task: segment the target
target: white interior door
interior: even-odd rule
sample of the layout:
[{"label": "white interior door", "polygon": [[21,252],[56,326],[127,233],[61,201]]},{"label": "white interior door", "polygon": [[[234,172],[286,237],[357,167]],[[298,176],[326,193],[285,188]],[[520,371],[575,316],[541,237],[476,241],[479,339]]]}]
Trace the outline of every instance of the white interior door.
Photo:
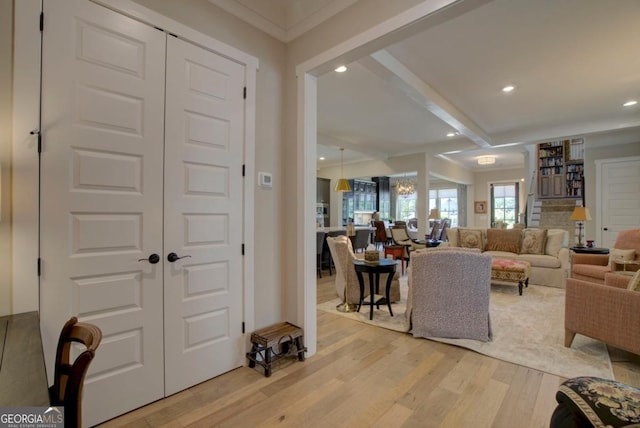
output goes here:
[{"label": "white interior door", "polygon": [[164,222],[165,254],[173,253],[184,258],[165,264],[165,321],[166,393],[170,394],[242,365],[243,361],[242,306],[242,219],[243,186],[242,181],[243,137],[243,104],[244,70],[240,64],[173,37],[169,37],[167,55],[165,188],[165,218]]},{"label": "white interior door", "polygon": [[73,315],[99,326],[103,332],[103,339],[85,382],[83,423],[91,425],[163,397],[163,263],[151,264],[146,260],[153,252],[162,256],[163,140],[164,107],[165,53],[166,38],[162,32],[84,0],[44,1],[45,18],[43,62],[42,132],[43,142],[41,177],[41,321],[48,375],[51,379],[57,339],[64,322]]},{"label": "white interior door", "polygon": [[597,238],[598,246],[610,248],[614,246],[619,231],[640,228],[640,158],[622,158],[597,161],[596,180],[601,185],[597,189],[597,201],[599,213],[598,220],[599,229]]}]

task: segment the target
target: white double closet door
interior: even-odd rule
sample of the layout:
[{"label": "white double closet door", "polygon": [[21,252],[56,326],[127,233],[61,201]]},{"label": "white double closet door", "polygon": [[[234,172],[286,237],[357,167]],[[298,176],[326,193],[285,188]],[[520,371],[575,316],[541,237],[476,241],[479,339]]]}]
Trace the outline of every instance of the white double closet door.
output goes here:
[{"label": "white double closet door", "polygon": [[[71,315],[100,326],[104,336],[84,384],[84,425],[93,425],[237,367],[243,364],[242,303],[242,221],[243,201],[242,168],[244,140],[244,66],[86,0],[44,0],[41,186],[41,322],[48,374],[51,382],[56,345],[61,327]],[[171,252],[182,258],[172,262],[167,259]]]}]

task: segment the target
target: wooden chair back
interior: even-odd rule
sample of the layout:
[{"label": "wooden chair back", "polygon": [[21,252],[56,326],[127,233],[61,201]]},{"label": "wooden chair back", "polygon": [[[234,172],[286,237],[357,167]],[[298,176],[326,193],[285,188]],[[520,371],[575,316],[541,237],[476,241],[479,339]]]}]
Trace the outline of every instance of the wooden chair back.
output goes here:
[{"label": "wooden chair back", "polygon": [[[87,323],[79,323],[76,317],[72,317],[64,326],[60,334],[57,348],[54,373],[54,383],[49,388],[50,406],[64,406],[65,414],[65,427],[80,427],[81,423],[83,386],[86,373],[91,362],[95,356],[95,352],[102,339],[102,332],[97,326]],[[81,344],[86,349],[72,360],[72,348],[75,344]]]}]

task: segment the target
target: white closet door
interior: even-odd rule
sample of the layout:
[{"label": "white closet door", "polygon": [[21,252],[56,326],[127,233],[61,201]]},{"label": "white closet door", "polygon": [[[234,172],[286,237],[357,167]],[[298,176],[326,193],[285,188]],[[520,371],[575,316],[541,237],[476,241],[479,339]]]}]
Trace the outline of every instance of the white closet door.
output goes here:
[{"label": "white closet door", "polygon": [[41,313],[44,348],[50,381],[58,336],[65,321],[72,315],[100,326],[104,336],[85,381],[83,425],[92,425],[163,397],[163,263],[151,264],[146,260],[153,252],[162,256],[162,207],[165,53],[166,39],[164,33],[85,0],[45,0],[43,79],[41,250]]},{"label": "white closet door", "polygon": [[230,60],[173,37],[168,37],[167,57],[165,187],[165,216],[164,223],[165,253],[185,257],[174,262],[165,262],[165,321],[166,395],[173,393],[242,365],[244,360],[242,326],[242,223],[243,183],[242,172],[244,116],[243,90],[244,84],[244,67]]},{"label": "white closet door", "polygon": [[598,221],[600,228],[597,232],[596,240],[599,247],[609,248],[614,246],[618,233],[623,230],[640,228],[640,158],[622,158],[597,161],[596,183],[601,184],[597,188],[598,195],[597,197],[598,203],[596,208],[599,212]]}]

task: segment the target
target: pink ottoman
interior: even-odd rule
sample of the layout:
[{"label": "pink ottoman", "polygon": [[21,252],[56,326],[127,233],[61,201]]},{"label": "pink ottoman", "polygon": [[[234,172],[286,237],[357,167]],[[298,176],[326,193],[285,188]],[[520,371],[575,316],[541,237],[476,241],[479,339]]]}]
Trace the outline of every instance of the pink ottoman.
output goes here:
[{"label": "pink ottoman", "polygon": [[496,258],[492,260],[491,275],[491,280],[496,280],[517,283],[518,287],[519,295],[523,295],[523,285],[528,287],[528,282],[531,270],[531,266],[529,262],[525,261],[520,261]]}]

